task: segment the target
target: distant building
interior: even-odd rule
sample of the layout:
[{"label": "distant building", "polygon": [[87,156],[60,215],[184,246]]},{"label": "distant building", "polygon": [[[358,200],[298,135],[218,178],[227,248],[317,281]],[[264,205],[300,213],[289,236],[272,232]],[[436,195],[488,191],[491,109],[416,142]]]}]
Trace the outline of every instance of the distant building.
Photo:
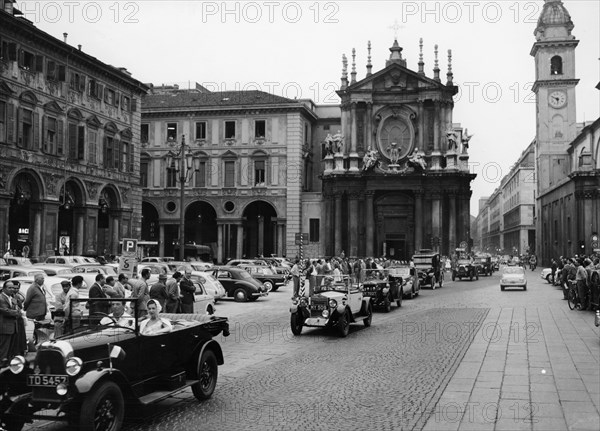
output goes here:
[{"label": "distant building", "polygon": [[50,254],[61,253],[94,255],[120,253],[119,242],[123,237],[138,237],[141,229],[141,190],[139,186],[139,157],[140,101],[147,88],[124,69],[107,65],[79,48],[66,44],[66,40],[59,40],[38,29],[29,21],[23,18],[12,0],[0,0],[0,157],[0,248],[9,248],[32,257],[43,258]]}]

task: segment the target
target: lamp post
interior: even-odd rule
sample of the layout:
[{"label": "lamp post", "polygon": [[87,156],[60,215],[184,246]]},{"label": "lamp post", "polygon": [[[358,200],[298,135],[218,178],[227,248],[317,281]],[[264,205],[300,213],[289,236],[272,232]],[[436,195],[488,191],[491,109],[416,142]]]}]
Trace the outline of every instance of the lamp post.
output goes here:
[{"label": "lamp post", "polygon": [[[200,160],[194,157],[190,146],[185,144],[185,135],[182,135],[181,143],[175,155],[170,152],[166,155],[167,167],[170,168],[174,159],[175,163],[175,170],[178,175],[177,179],[180,183],[180,206],[179,241],[179,255],[180,261],[184,261],[185,241],[185,228],[184,230],[185,218],[184,206],[185,204],[185,184],[192,179],[192,171],[199,171],[200,164]],[[173,141],[168,144],[174,149],[177,144]]]}]

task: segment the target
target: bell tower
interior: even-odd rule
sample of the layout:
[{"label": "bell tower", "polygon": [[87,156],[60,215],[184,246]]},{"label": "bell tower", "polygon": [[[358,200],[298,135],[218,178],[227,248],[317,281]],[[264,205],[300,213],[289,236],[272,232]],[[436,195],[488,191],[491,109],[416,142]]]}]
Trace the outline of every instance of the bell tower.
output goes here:
[{"label": "bell tower", "polygon": [[530,53],[534,57],[536,77],[532,90],[536,95],[536,148],[537,198],[550,190],[568,174],[567,146],[576,136],[576,98],[575,89],[579,80],[575,78],[575,49],[579,42],[571,33],[574,25],[569,14],[561,0],[545,0],[545,2],[534,33],[536,40]]}]

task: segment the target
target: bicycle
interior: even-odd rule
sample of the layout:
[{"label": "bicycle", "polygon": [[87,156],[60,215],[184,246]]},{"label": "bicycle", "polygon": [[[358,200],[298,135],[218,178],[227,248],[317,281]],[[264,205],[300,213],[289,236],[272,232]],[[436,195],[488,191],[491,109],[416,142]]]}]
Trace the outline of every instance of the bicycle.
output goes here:
[{"label": "bicycle", "polygon": [[574,310],[579,302],[579,301],[576,282],[575,280],[568,280],[569,286],[567,293],[567,299],[570,310]]}]

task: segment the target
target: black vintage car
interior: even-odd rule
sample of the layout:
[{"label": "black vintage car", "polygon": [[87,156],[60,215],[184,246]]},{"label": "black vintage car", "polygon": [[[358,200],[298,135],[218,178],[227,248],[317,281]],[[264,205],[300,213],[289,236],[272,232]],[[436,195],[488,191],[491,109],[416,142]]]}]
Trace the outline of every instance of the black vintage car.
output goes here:
[{"label": "black vintage car", "polygon": [[287,278],[285,275],[276,273],[271,267],[260,265],[253,265],[241,264],[237,267],[244,269],[254,278],[263,284],[263,285],[268,292],[277,290],[281,287],[285,286],[287,282]]},{"label": "black vintage car", "polygon": [[490,276],[494,273],[494,268],[491,256],[487,255],[476,255],[474,259],[474,263],[477,269],[479,275],[484,275]]},{"label": "black vintage car", "polygon": [[443,287],[444,270],[441,261],[439,253],[428,249],[422,249],[413,256],[413,263],[418,272],[421,287],[425,286],[429,286],[434,290],[437,283],[438,287]]},{"label": "black vintage car", "polygon": [[[77,430],[118,431],[121,427],[124,415],[131,407],[152,405],[190,386],[197,400],[204,400],[211,397],[216,385],[219,365],[224,363],[221,346],[212,338],[222,332],[224,336],[229,335],[228,319],[205,315],[161,314],[161,318],[169,320],[173,328],[171,332],[159,335],[141,335],[139,328],[140,319],[136,316],[117,320],[101,312],[86,316],[85,307],[81,307],[83,314],[71,313],[79,318],[67,320],[65,335],[41,343],[37,347],[37,351],[11,358],[9,367],[0,370],[0,427],[10,431],[20,431],[25,423],[38,419],[65,421]],[[79,307],[90,300],[72,300],[71,307]],[[111,299],[93,299],[99,303]]]},{"label": "black vintage car", "polygon": [[479,277],[478,272],[476,267],[471,259],[465,258],[461,258],[456,261],[452,269],[452,281],[454,281],[457,277],[460,281],[464,278],[469,278],[472,282],[473,278],[477,279],[478,281]]},{"label": "black vintage car", "polygon": [[263,284],[254,278],[243,268],[235,266],[223,266],[219,267],[214,267],[204,271],[211,274],[223,285],[228,297],[233,297],[237,302],[256,301],[259,297],[268,295],[268,290]]},{"label": "black vintage car", "polygon": [[382,309],[386,312],[391,311],[391,304],[395,302],[399,308],[401,307],[403,295],[402,284],[402,278],[391,275],[391,270],[386,269],[378,270],[369,269],[365,271],[365,279],[363,283],[363,292],[364,296],[370,297],[373,307]]}]

